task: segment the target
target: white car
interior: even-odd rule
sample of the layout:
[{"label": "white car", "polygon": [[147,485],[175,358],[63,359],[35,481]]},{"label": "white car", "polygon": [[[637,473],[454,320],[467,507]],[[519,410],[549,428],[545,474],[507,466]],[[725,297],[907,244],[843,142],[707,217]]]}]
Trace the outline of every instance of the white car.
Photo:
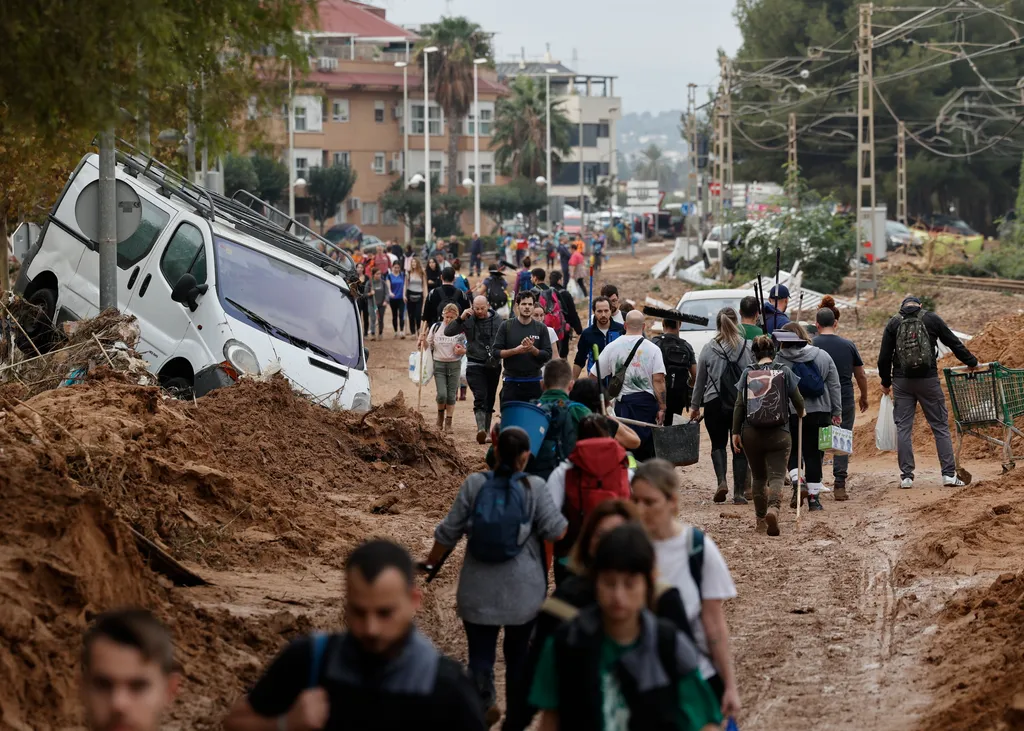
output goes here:
[{"label": "white car", "polygon": [[[308,229],[292,234],[243,203],[197,187],[141,153],[126,154],[118,150],[117,185],[128,184],[141,201],[141,223],[133,234],[117,245],[117,300],[119,311],[137,317],[140,329],[139,351],[163,386],[180,393],[200,395],[233,382],[242,374],[258,374],[278,366],[296,390],[326,406],[365,411],[370,408],[370,387],[357,309],[345,277],[354,274],[351,258],[334,261],[297,238]],[[46,314],[25,327],[33,340],[45,340],[55,324],[96,316],[99,312],[99,246],[85,234],[75,211],[84,190],[98,183],[98,155],[88,154],[80,162],[55,205],[39,239],[24,260],[15,290]]]},{"label": "white car", "polygon": [[[725,224],[724,227],[720,225],[713,226],[708,235],[702,244],[702,253],[704,257],[706,266],[710,267],[716,263],[721,264],[721,260],[722,250],[725,244],[731,239],[733,232],[733,224]],[[725,236],[723,240],[723,227]]]},{"label": "white car", "polygon": [[732,307],[738,314],[740,301],[745,297],[754,295],[752,290],[736,289],[711,289],[686,292],[676,307],[681,313],[700,317],[706,317],[709,322],[705,325],[682,323],[680,329],[680,336],[692,346],[698,358],[702,349],[713,339],[716,333],[716,320],[718,312],[725,307]]}]

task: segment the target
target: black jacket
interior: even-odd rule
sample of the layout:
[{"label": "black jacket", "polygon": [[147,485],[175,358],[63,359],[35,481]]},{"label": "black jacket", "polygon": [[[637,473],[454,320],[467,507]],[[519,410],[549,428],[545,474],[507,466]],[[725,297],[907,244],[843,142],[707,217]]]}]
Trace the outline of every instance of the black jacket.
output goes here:
[{"label": "black jacket", "polygon": [[[937,378],[938,374],[936,359],[929,370],[921,373],[905,374],[900,365],[896,354],[897,332],[904,316],[921,310],[921,305],[911,302],[901,306],[900,314],[890,319],[883,333],[878,362],[879,376],[884,387],[890,387],[893,378]],[[979,363],[976,358],[950,329],[941,317],[932,312],[924,311],[920,316],[928,332],[934,352],[937,352],[937,342],[943,343],[964,365],[975,366]]]},{"label": "black jacket", "polygon": [[559,285],[551,287],[557,292],[559,299],[561,308],[565,318],[572,330],[579,336],[583,332],[583,327],[580,319],[572,296],[564,286]]},{"label": "black jacket", "polygon": [[452,301],[459,307],[459,315],[471,306],[465,294],[452,284],[443,283],[431,291],[425,302],[423,320],[430,326],[442,319],[443,311],[442,303]]},{"label": "black jacket", "polygon": [[[477,318],[475,314],[463,321],[461,317],[448,324],[444,331],[445,335],[451,337],[464,333],[467,338],[467,359],[469,363],[487,364],[490,359],[491,351],[495,336],[503,320],[491,308],[486,318]],[[498,359],[498,367],[500,367],[500,359]]]}]

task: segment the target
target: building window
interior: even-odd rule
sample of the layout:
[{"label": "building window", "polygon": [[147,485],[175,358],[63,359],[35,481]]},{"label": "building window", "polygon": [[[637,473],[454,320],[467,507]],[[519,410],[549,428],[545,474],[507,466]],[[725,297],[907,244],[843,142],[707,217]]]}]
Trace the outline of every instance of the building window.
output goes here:
[{"label": "building window", "polygon": [[440,136],[442,133],[442,116],[440,107],[431,104],[429,111],[429,133],[433,136]]},{"label": "building window", "polygon": [[377,123],[383,123],[385,120],[385,102],[379,100],[375,101],[374,112],[374,121]]},{"label": "building window", "polygon": [[432,185],[436,187],[440,182],[443,170],[442,167],[442,161],[438,160],[431,160],[429,166]]},{"label": "building window", "polygon": [[[384,152],[374,153],[373,162],[373,171],[377,174],[383,174],[385,171],[385,164],[386,156]],[[364,209],[365,211],[365,204]]]},{"label": "building window", "polygon": [[304,157],[295,157],[295,166],[297,178],[306,178],[309,172],[308,158]]},{"label": "building window", "polygon": [[391,158],[388,171],[390,173],[404,173],[404,167],[402,159],[403,153],[397,152],[393,152]]},{"label": "building window", "polygon": [[[429,131],[432,136],[438,136],[442,134],[443,129],[443,125],[441,109],[437,105],[432,103],[429,110]],[[424,109],[422,104],[413,104],[411,107],[411,115],[412,119],[411,130],[411,134],[423,134],[424,122]]]},{"label": "building window", "polygon": [[583,126],[583,147],[597,147],[598,130],[599,124],[589,124],[585,123]]},{"label": "building window", "polygon": [[306,131],[307,127],[306,112],[306,107],[296,106],[294,110],[294,123],[296,132],[301,132]]},{"label": "building window", "polygon": [[610,135],[610,123],[607,121],[601,121],[598,125],[598,129],[597,138],[608,138]]},{"label": "building window", "polygon": [[332,102],[332,122],[345,123],[349,122],[349,99],[337,99]]},{"label": "building window", "polygon": [[342,165],[350,168],[350,152],[346,151],[342,151],[340,152],[334,152],[332,161],[334,165]]},{"label": "building window", "polygon": [[491,130],[493,118],[493,110],[487,109],[480,109],[480,136],[488,136],[491,134]]},{"label": "building window", "polygon": [[415,135],[424,133],[424,109],[423,105],[411,105],[411,119],[412,119],[410,131]]},{"label": "building window", "polygon": [[378,203],[374,202],[364,202],[362,205],[362,225],[376,225],[379,223],[378,210]]},{"label": "building window", "polygon": [[396,214],[394,210],[387,209],[383,211],[382,222],[383,225],[394,226],[400,224]]},{"label": "building window", "polygon": [[481,185],[489,185],[493,184],[493,166],[490,164],[481,164]]}]

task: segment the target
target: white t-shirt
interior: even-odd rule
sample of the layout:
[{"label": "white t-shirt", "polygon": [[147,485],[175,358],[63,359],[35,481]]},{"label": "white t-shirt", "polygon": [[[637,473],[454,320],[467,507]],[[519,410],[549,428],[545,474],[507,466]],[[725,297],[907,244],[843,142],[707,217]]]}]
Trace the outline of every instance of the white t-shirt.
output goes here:
[{"label": "white t-shirt", "polygon": [[[637,350],[632,361],[626,371],[624,383],[620,396],[624,396],[634,393],[646,392],[654,395],[653,378],[655,374],[666,374],[662,350],[650,340],[645,340]],[[640,336],[634,335],[621,335],[607,345],[601,353],[598,362],[602,376],[613,376],[629,355]],[[597,375],[597,364],[591,368],[591,374]]]},{"label": "white t-shirt", "polygon": [[547,484],[547,488],[558,511],[562,510],[565,499],[565,489],[567,472],[572,466],[572,462],[566,459],[553,470],[548,479]]},{"label": "white t-shirt", "polygon": [[559,358],[557,347],[558,349],[558,338],[556,333],[554,329],[548,326],[549,339],[553,349],[553,358]]},{"label": "white t-shirt", "polygon": [[727,600],[737,597],[737,592],[727,566],[717,546],[711,538],[705,534],[702,584],[700,593],[690,573],[689,560],[692,526],[684,525],[679,535],[663,541],[654,541],[659,579],[677,588],[681,595],[686,615],[694,635],[695,642],[701,653],[699,664],[702,676],[706,679],[717,674],[711,659],[707,638],[701,619],[701,600]]}]

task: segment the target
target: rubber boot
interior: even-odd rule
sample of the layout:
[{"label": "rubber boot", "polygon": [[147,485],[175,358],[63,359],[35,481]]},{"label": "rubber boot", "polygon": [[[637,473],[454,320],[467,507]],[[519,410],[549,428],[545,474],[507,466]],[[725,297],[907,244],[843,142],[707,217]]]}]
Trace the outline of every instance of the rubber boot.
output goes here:
[{"label": "rubber boot", "polygon": [[453,417],[447,416],[444,421],[444,432],[451,434],[453,427]]},{"label": "rubber boot", "polygon": [[458,399],[460,401],[466,401],[467,385],[461,385],[460,387]]},{"label": "rubber boot", "polygon": [[717,488],[713,499],[715,503],[724,503],[728,495],[727,473],[728,453],[726,449],[717,449],[711,451],[711,457],[715,472],[717,483]]},{"label": "rubber boot", "polygon": [[474,413],[477,429],[476,440],[480,445],[485,444],[488,434],[487,421],[486,414],[476,410]]},{"label": "rubber boot", "polygon": [[439,432],[443,429],[444,425],[446,411],[442,408],[437,412],[437,416],[436,427]]},{"label": "rubber boot", "polygon": [[500,712],[496,705],[496,695],[493,674],[486,675],[480,672],[470,671],[476,688],[485,712],[485,718],[488,728],[500,719]]},{"label": "rubber boot", "polygon": [[780,536],[779,522],[778,507],[773,506],[768,508],[766,518],[765,518],[767,529],[766,531],[768,536],[775,537]]},{"label": "rubber boot", "polygon": [[743,453],[737,454],[733,454],[733,504],[744,505],[749,504],[744,495],[747,480],[748,468],[747,459]]},{"label": "rubber boot", "polygon": [[834,486],[834,501],[849,501],[849,496],[847,492],[845,479],[836,479]]}]

